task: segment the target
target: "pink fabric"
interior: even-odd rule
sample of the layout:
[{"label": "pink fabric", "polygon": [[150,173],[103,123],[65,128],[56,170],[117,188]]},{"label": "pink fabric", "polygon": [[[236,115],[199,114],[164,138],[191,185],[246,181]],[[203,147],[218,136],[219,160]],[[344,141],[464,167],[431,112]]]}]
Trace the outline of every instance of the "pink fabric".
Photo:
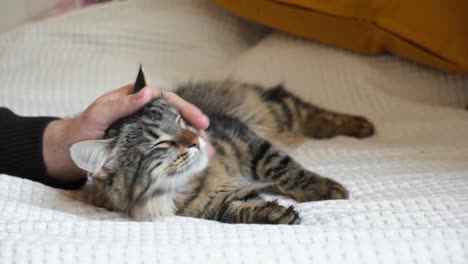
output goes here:
[{"label": "pink fabric", "polygon": [[[48,17],[64,13],[70,10],[81,7],[81,6],[85,6],[97,3],[104,2],[113,1],[111,0],[57,0],[53,5],[48,7],[46,5],[43,10],[38,13],[32,15],[29,20],[39,20]],[[28,4],[32,1],[38,1],[36,0],[28,0]],[[28,10],[32,10],[29,7]]]}]

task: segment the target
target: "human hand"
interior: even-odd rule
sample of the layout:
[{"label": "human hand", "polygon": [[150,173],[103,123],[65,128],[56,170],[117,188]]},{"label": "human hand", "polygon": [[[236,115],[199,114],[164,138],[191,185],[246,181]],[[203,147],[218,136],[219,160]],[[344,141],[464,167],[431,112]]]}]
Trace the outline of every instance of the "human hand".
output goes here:
[{"label": "human hand", "polygon": [[[85,172],[78,168],[72,160],[69,153],[69,147],[73,144],[80,141],[85,140],[101,139],[110,125],[121,118],[128,116],[134,113],[155,97],[163,96],[167,102],[178,109],[183,117],[197,129],[202,131],[209,126],[209,119],[198,108],[184,100],[175,94],[166,90],[147,87],[143,88],[137,94],[132,94],[133,90],[133,83],[103,95],[97,99],[84,111],[79,115],[73,118],[69,119],[56,120],[50,123],[45,129],[43,143],[43,156],[47,171],[50,176],[65,181],[70,181],[79,179],[85,177]],[[201,133],[208,143],[208,152],[211,157],[214,153],[214,149],[204,132]]]}]

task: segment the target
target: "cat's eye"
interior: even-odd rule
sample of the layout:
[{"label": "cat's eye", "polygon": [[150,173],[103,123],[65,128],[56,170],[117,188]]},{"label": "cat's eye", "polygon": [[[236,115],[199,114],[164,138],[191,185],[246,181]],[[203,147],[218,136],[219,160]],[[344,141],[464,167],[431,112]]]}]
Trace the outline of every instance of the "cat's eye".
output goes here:
[{"label": "cat's eye", "polygon": [[176,144],[175,141],[168,140],[164,140],[164,141],[157,142],[157,143],[153,145],[153,147],[158,148],[169,148],[175,145]]}]

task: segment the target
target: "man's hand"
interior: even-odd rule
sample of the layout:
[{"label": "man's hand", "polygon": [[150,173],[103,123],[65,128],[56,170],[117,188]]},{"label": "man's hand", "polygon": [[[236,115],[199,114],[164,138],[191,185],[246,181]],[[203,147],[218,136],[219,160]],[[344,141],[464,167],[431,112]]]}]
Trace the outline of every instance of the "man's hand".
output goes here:
[{"label": "man's hand", "polygon": [[[43,155],[48,174],[53,177],[65,181],[70,181],[79,179],[85,177],[85,172],[78,168],[70,158],[69,147],[73,144],[79,141],[86,140],[99,139],[103,137],[108,127],[117,120],[130,115],[134,113],[151,100],[151,99],[162,95],[168,103],[177,108],[185,119],[197,129],[204,131],[209,125],[209,119],[198,108],[184,100],[175,94],[166,90],[145,87],[136,94],[132,94],[133,88],[133,83],[105,94],[97,99],[83,112],[77,117],[70,119],[57,120],[50,123],[45,130],[43,142]],[[201,133],[208,141],[208,150],[211,157],[215,153],[204,132]]]}]

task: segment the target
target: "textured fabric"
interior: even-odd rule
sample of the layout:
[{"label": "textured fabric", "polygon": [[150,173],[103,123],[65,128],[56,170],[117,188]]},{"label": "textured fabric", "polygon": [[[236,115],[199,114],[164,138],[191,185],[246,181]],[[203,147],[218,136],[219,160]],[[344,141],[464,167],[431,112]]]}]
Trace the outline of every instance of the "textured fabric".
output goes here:
[{"label": "textured fabric", "polygon": [[350,190],[350,200],[313,202],[300,204],[282,198],[280,203],[295,204],[304,222],[298,226],[231,225],[197,219],[178,217],[168,217],[145,223],[133,222],[121,214],[87,205],[85,192],[62,191],[15,177],[0,175],[0,263],[294,263],[468,263],[468,112],[464,108],[468,101],[468,78],[429,70],[391,57],[371,57],[359,56],[279,34],[266,35],[264,30],[250,27],[202,1],[173,1],[147,0],[97,7],[31,26],[0,36],[0,78],[7,89],[0,89],[0,104],[24,115],[72,115],[83,109],[99,94],[134,80],[140,62],[144,63],[150,84],[171,87],[178,81],[231,78],[268,85],[281,83],[305,99],[331,109],[367,116],[377,126],[377,136],[364,140],[341,137],[330,140],[311,140],[291,152],[292,156],[307,168],[342,182]]},{"label": "textured fabric", "polygon": [[[17,26],[25,23],[40,20],[52,16],[61,14],[80,7],[98,3],[106,2],[112,0],[17,0],[13,1],[4,1],[0,2],[0,32],[3,32]],[[120,0],[113,0],[118,1]]]},{"label": "textured fabric", "polygon": [[52,121],[58,119],[53,117],[22,117],[15,114],[8,109],[0,107],[0,173],[10,174],[42,183],[54,187],[70,189],[75,189],[83,186],[86,180],[82,180],[71,182],[63,182],[53,178],[48,175],[46,169],[43,158],[43,137],[46,126]]},{"label": "textured fabric", "polygon": [[347,49],[366,54],[374,54],[391,53],[427,65],[448,71],[454,71],[468,73],[468,10],[468,2],[464,0],[448,0],[444,1],[436,0],[389,1],[383,0],[347,0],[333,1],[311,0],[213,0],[218,3],[241,16],[296,35],[316,40],[338,47]]}]

